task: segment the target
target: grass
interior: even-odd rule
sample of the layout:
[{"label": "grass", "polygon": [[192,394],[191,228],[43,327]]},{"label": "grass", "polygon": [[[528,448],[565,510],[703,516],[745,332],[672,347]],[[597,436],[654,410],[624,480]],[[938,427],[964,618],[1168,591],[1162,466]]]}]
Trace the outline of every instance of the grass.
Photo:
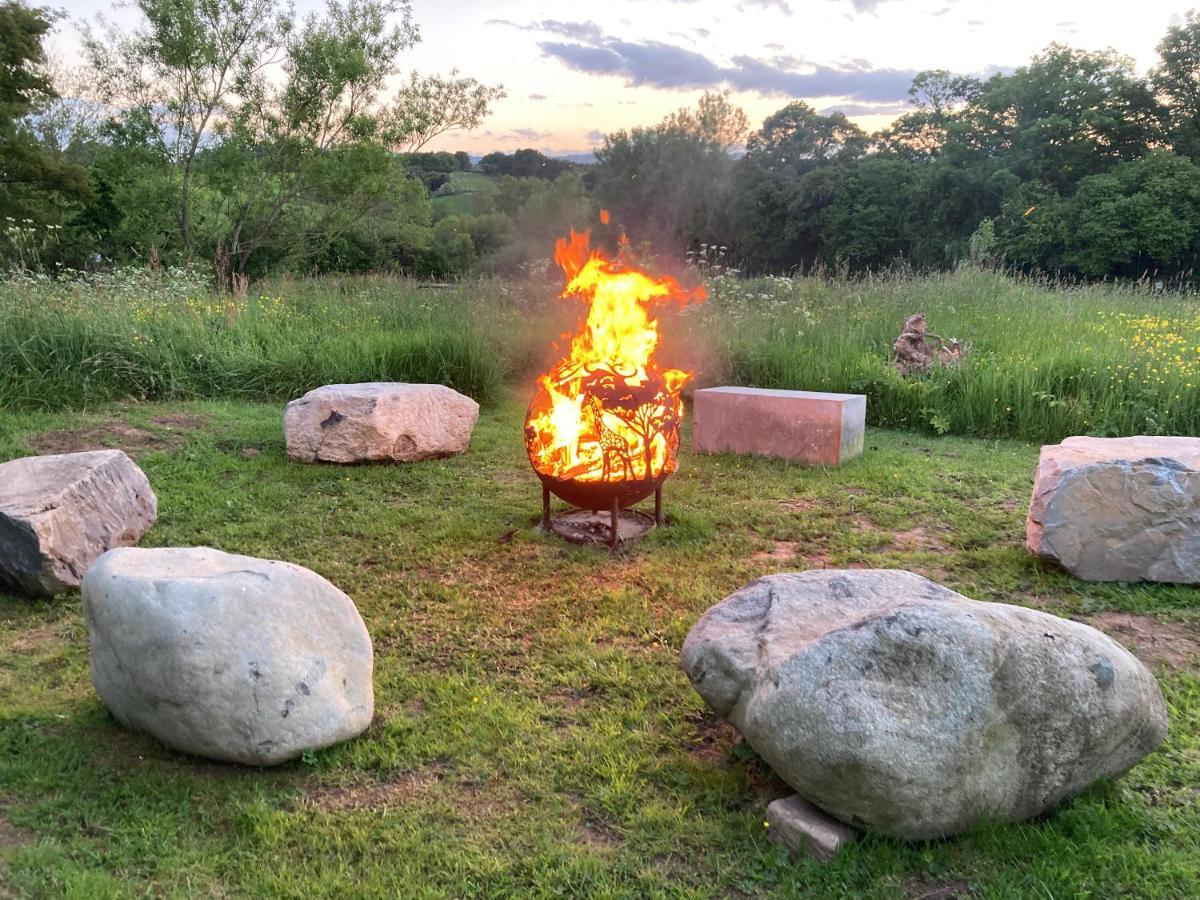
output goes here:
[{"label": "grass", "polygon": [[828,866],[788,861],[768,840],[762,824],[766,803],[787,791],[702,704],[678,667],[681,640],[704,609],[759,574],[811,566],[898,566],[922,572],[975,598],[1022,604],[1084,619],[1123,610],[1200,647],[1200,591],[1186,587],[1090,585],[1036,565],[1022,550],[1023,520],[1037,447],[1014,441],[927,437],[872,429],[863,458],[838,469],[805,469],[771,461],[684,453],[665,494],[671,527],[614,556],[535,535],[541,497],[521,447],[522,394],[503,394],[485,409],[468,455],[416,465],[341,468],[288,463],[283,453],[278,405],[223,401],[113,405],[83,413],[0,413],[0,459],[27,454],[45,430],[100,432],[119,423],[161,438],[139,457],[160,498],[160,517],[144,545],[205,545],[300,563],[331,579],[355,598],[375,642],[377,720],[361,738],[276,769],[257,771],[188,759],[116,726],[91,690],[78,595],[43,603],[0,595],[0,884],[19,897],[263,897],[742,896],[894,898],[956,886],[982,897],[1187,897],[1200,881],[1200,680],[1192,662],[1156,666],[1172,714],[1165,746],[1119,781],[1099,784],[1044,821],[989,828],[949,841],[911,845],[875,837],[853,845]]},{"label": "grass", "polygon": [[426,291],[413,282],[365,278],[266,284],[246,299],[211,295],[194,278],[137,274],[96,284],[0,282],[0,406],[24,408],[79,406],[115,399],[173,399],[202,397],[291,398],[322,383],[384,380],[444,383],[486,402],[498,396],[505,373],[504,356],[496,344],[490,316],[464,291]]},{"label": "grass", "polygon": [[[1129,287],[1065,288],[988,272],[962,271],[921,277],[895,274],[850,281],[815,277],[746,280],[725,273],[712,276],[708,303],[664,316],[666,362],[695,369],[699,386],[724,383],[866,393],[870,424],[927,432],[1052,442],[1070,434],[1200,434],[1200,307],[1194,297],[1152,297]],[[500,397],[504,381],[528,376],[554,359],[551,340],[574,327],[575,306],[555,297],[556,281],[467,281],[453,289],[428,290],[405,278],[369,277],[278,280],[258,285],[245,300],[211,295],[195,277],[126,271],[91,284],[19,280],[0,281],[0,406],[49,410],[123,399],[289,399],[318,384],[379,379],[444,382],[488,404]],[[963,365],[903,379],[889,365],[890,346],[909,313],[925,311],[932,331],[971,344]]]},{"label": "grass", "polygon": [[[929,276],[886,275],[854,281],[814,278],[744,280],[727,276],[715,279],[712,302],[694,313],[703,334],[724,361],[723,376],[735,384],[866,393],[871,424],[943,433],[1055,442],[1068,435],[1200,434],[1200,306],[1194,296],[1152,296],[1134,286],[1065,287],[989,272],[965,271]],[[926,313],[930,332],[966,341],[972,348],[961,366],[936,368],[928,377],[901,378],[887,365],[891,347],[905,318],[918,310]]]},{"label": "grass", "polygon": [[496,176],[477,172],[455,172],[451,176],[452,193],[433,195],[431,202],[434,213],[439,218],[448,215],[462,215],[488,212],[490,208],[490,197],[498,189],[500,178]]}]

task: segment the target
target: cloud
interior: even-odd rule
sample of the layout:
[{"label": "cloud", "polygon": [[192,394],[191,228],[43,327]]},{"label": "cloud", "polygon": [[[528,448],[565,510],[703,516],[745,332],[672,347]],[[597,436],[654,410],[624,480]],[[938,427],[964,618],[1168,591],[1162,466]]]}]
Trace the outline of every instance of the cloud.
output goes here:
[{"label": "cloud", "polygon": [[623,77],[628,85],[684,90],[726,86],[739,91],[754,92],[764,96],[813,97],[831,96],[866,102],[894,101],[905,96],[915,74],[912,70],[873,69],[858,62],[843,66],[806,65],[797,60],[783,57],[768,61],[745,55],[733,57],[729,66],[719,65],[700,53],[680,47],[655,41],[635,42],[607,38],[598,45],[542,41],[539,46],[544,54],[577,71]]},{"label": "cloud", "polygon": [[774,8],[780,10],[784,15],[791,16],[793,11],[788,3],[784,0],[743,0],[737,4],[740,11],[745,11],[749,8],[756,7],[766,10]]},{"label": "cloud", "polygon": [[712,33],[709,29],[701,27],[696,27],[691,30],[698,36],[702,38],[708,38]]},{"label": "cloud", "polygon": [[527,95],[527,99],[537,101],[544,101],[548,99],[547,95],[536,93]]},{"label": "cloud", "polygon": [[872,103],[841,103],[828,106],[818,110],[818,115],[827,116],[840,112],[847,116],[878,115],[897,115],[911,110],[911,104],[897,100],[892,102]]},{"label": "cloud", "polygon": [[485,136],[491,136],[495,141],[510,143],[516,142],[533,143],[546,140],[554,135],[549,131],[541,131],[527,127],[513,130],[501,135],[495,135],[485,134]]},{"label": "cloud", "polygon": [[548,19],[529,23],[524,25],[505,19],[487,19],[484,24],[504,26],[526,31],[554,34],[581,41],[600,41],[604,35],[600,26],[590,21],[576,22]]},{"label": "cloud", "polygon": [[603,141],[605,133],[597,129],[593,129],[587,133],[587,140],[593,144],[597,144]]}]

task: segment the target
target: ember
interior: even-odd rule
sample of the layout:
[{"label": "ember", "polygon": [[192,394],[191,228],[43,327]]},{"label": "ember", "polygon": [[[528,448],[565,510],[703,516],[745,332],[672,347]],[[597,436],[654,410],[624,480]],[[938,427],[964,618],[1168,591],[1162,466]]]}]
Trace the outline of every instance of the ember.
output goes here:
[{"label": "ember", "polygon": [[[567,276],[563,297],[584,300],[588,305],[587,317],[571,341],[570,353],[540,378],[526,418],[525,435],[529,459],[544,484],[544,526],[549,528],[549,492],[582,509],[610,511],[609,543],[615,546],[621,538],[618,525],[619,511],[658,491],[663,480],[675,470],[682,415],[682,389],[693,373],[677,369],[660,369],[654,360],[659,338],[653,307],[668,304],[684,305],[705,299],[704,288],[685,289],[672,277],[651,275],[633,266],[625,238],[615,261],[590,245],[590,232],[571,232],[570,240],[558,240],[554,258]],[[656,504],[656,521],[661,519],[661,503]]]}]

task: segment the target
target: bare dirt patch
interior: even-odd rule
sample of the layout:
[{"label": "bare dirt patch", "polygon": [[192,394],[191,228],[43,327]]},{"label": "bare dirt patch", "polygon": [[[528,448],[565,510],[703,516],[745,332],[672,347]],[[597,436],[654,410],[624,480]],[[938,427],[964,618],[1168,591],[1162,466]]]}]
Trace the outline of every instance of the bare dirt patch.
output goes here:
[{"label": "bare dirt patch", "polygon": [[740,739],[740,734],[732,725],[712,715],[705,714],[696,721],[696,734],[688,749],[689,753],[698,760],[708,763],[721,763],[728,759],[733,747]]},{"label": "bare dirt patch", "polygon": [[1181,623],[1162,621],[1149,616],[1114,612],[1105,612],[1094,616],[1083,618],[1084,622],[1103,631],[1128,649],[1144,662],[1152,667],[1161,663],[1172,669],[1179,670],[1192,668],[1200,654],[1200,632]]},{"label": "bare dirt patch", "polygon": [[147,430],[119,422],[108,422],[96,426],[80,429],[48,431],[35,436],[28,442],[39,454],[60,454],[105,449],[121,449],[133,457],[157,450],[171,452],[183,444],[182,435]]},{"label": "bare dirt patch", "polygon": [[819,508],[821,504],[816,500],[812,498],[802,497],[779,500],[777,505],[782,509],[792,512],[807,512],[815,510]]},{"label": "bare dirt patch", "polygon": [[14,637],[7,649],[15,653],[26,653],[44,650],[63,645],[65,641],[59,631],[58,623],[47,623],[35,627]]},{"label": "bare dirt patch", "polygon": [[947,553],[953,552],[952,548],[948,546],[935,534],[931,533],[921,525],[901,532],[897,532],[892,535],[892,550],[900,552],[922,552]]},{"label": "bare dirt patch", "polygon": [[781,540],[773,540],[770,549],[759,551],[749,557],[750,561],[756,563],[772,562],[789,564],[794,563],[801,569],[820,569],[829,567],[831,556],[829,552],[822,548],[808,547],[800,542]]},{"label": "bare dirt patch", "polygon": [[423,795],[443,779],[444,767],[436,766],[402,774],[392,778],[339,785],[317,785],[305,793],[303,800],[304,804],[324,812],[346,812],[367,809],[383,809],[408,803]]},{"label": "bare dirt patch", "polygon": [[204,416],[184,413],[174,413],[155,417],[149,420],[152,424],[166,428],[191,431],[198,430],[208,425],[208,418]]},{"label": "bare dirt patch", "polygon": [[915,900],[964,900],[975,896],[975,892],[967,881],[959,879],[950,881],[911,881],[906,886],[906,896]]}]

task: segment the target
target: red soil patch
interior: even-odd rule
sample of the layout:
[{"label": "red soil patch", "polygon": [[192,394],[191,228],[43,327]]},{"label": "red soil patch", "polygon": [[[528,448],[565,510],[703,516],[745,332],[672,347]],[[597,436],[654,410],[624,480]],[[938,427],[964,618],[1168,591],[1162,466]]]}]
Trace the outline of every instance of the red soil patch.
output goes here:
[{"label": "red soil patch", "polygon": [[1150,616],[1113,612],[1105,612],[1081,620],[1104,632],[1131,651],[1141,660],[1152,667],[1161,663],[1174,670],[1191,669],[1200,657],[1200,632],[1181,623],[1161,621]]}]

